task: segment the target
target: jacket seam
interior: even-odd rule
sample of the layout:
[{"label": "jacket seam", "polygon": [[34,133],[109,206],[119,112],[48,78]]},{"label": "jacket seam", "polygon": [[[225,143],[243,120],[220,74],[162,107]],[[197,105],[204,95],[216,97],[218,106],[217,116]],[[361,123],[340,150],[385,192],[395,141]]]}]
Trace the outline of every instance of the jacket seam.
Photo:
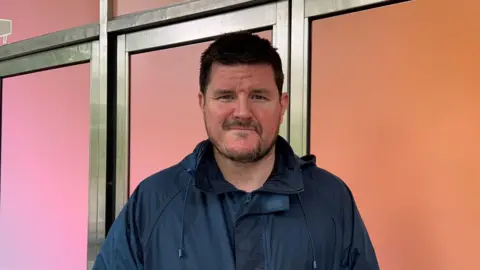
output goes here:
[{"label": "jacket seam", "polygon": [[148,233],[147,237],[143,246],[144,250],[145,250],[151,239],[151,236],[155,227],[155,226],[162,215],[164,211],[178,194],[183,190],[184,190],[189,183],[191,181],[187,181],[187,185],[186,183],[181,189],[180,187],[176,193],[175,191],[175,194],[169,198],[167,203],[160,209],[159,209],[157,214],[156,214],[154,222],[153,222],[148,231]]}]

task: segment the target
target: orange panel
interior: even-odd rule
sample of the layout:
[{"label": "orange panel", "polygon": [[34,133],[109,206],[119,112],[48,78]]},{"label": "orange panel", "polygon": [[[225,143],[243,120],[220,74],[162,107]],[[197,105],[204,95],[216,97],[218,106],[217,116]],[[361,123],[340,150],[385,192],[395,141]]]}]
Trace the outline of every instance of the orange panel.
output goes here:
[{"label": "orange panel", "polygon": [[77,270],[84,270],[87,262],[88,204],[89,160],[89,112],[90,64],[83,64],[4,79],[2,93],[1,161],[0,198],[0,269]]},{"label": "orange panel", "polygon": [[99,0],[77,0],[73,1],[57,0],[0,0],[0,19],[7,19],[12,20],[12,35],[8,37],[8,43],[10,43],[70,28],[98,22],[99,20]]},{"label": "orange panel", "polygon": [[[192,152],[195,146],[202,140],[207,138],[203,120],[203,116],[198,103],[200,58],[201,53],[209,46],[210,41],[196,44],[134,55],[131,58],[131,120],[130,155],[130,193],[134,190],[140,181],[157,171],[164,169],[177,163],[186,155]],[[263,37],[271,40],[271,30],[259,34]]]},{"label": "orange panel", "polygon": [[311,152],[318,155],[319,165],[341,176],[353,190],[376,247],[382,270],[457,270],[478,269],[478,244],[480,240],[480,171],[478,167],[480,163],[480,60],[479,1],[422,0],[409,2],[313,22],[312,67]]},{"label": "orange panel", "polygon": [[178,4],[183,2],[187,2],[189,0],[134,0],[136,1],[130,0],[113,0],[113,10],[114,16],[119,16],[137,12],[160,8],[175,4]]}]

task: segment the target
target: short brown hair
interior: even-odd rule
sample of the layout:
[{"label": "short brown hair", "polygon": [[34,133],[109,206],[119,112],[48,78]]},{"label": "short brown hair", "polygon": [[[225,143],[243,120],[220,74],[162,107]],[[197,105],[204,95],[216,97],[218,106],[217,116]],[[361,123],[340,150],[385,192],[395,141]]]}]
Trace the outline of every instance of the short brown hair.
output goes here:
[{"label": "short brown hair", "polygon": [[267,64],[272,67],[275,75],[275,80],[280,94],[282,93],[284,78],[281,59],[276,50],[269,41],[249,32],[237,32],[235,33],[225,34],[213,42],[203,53],[201,57],[200,75],[199,79],[200,83],[200,91],[204,94],[209,82],[211,70],[213,63],[219,63],[224,65],[247,64]]}]

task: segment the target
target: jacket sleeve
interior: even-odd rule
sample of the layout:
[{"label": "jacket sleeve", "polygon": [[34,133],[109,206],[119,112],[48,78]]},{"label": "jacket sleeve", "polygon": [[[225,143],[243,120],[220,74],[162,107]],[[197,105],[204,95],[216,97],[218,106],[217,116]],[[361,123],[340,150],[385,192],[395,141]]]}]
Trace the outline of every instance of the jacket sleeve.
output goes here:
[{"label": "jacket sleeve", "polygon": [[346,198],[343,210],[343,223],[344,232],[342,269],[355,270],[380,270],[379,266],[374,248],[365,225],[363,221],[352,194],[349,188],[345,184],[346,190]]},{"label": "jacket sleeve", "polygon": [[138,189],[132,195],[116,219],[111,227],[96,259],[92,270],[122,270],[143,269],[142,246],[139,233],[139,214]]}]

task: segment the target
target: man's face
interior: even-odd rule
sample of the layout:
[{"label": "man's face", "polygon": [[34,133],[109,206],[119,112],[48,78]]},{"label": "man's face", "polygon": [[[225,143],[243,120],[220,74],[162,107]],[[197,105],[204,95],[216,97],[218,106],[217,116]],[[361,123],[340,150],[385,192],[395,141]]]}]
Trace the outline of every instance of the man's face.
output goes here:
[{"label": "man's face", "polygon": [[230,66],[214,63],[211,69],[209,84],[204,94],[199,93],[199,103],[204,115],[204,120],[208,136],[219,152],[224,156],[234,161],[245,163],[258,161],[266,155],[274,146],[285,111],[288,106],[289,98],[286,92],[280,96],[275,80],[273,68],[266,64],[244,65],[234,65]]}]

